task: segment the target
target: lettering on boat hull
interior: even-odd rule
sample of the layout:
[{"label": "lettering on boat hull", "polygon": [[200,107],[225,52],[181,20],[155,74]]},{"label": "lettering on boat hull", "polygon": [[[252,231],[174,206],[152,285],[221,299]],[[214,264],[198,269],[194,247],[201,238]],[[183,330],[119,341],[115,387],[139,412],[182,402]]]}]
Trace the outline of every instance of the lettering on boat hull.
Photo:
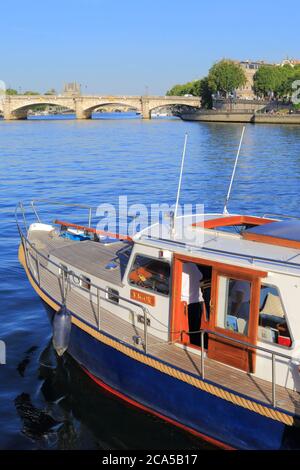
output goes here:
[{"label": "lettering on boat hull", "polygon": [[130,298],[133,300],[135,300],[146,304],[154,307],[155,305],[155,296],[138,291],[134,289],[131,289],[130,294]]}]

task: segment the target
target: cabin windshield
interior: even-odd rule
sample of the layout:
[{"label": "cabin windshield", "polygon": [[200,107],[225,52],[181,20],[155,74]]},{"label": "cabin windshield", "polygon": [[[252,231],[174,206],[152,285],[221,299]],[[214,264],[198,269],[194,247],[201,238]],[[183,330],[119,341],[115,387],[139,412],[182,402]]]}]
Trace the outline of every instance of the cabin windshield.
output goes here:
[{"label": "cabin windshield", "polygon": [[141,255],[136,256],[129,274],[129,284],[158,293],[165,295],[169,295],[170,271],[170,267],[169,263],[156,259]]}]

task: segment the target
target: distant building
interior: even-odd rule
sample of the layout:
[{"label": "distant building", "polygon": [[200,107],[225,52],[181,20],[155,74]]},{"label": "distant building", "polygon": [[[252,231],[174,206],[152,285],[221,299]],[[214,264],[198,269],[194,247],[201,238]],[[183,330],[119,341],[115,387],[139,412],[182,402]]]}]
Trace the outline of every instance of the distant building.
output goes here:
[{"label": "distant building", "polygon": [[64,85],[63,94],[63,95],[72,96],[79,96],[81,93],[81,85],[75,82],[70,82],[72,83],[67,83]]},{"label": "distant building", "polygon": [[245,73],[247,81],[245,85],[241,87],[236,90],[236,97],[240,99],[251,100],[257,98],[253,90],[254,81],[253,78],[257,70],[262,66],[268,66],[273,64],[267,63],[264,61],[252,61],[248,60],[246,61],[242,61],[238,62],[241,66]]},{"label": "distant building", "polygon": [[300,65],[300,60],[295,59],[291,59],[288,58],[284,59],[280,64],[276,64],[282,66],[286,65],[290,65],[291,67],[295,67],[295,65]]},{"label": "distant building", "polygon": [[245,85],[237,89],[235,93],[237,98],[242,99],[248,100],[252,100],[256,98],[256,96],[253,90],[254,82],[253,78],[257,70],[262,66],[267,66],[276,65],[280,66],[289,65],[293,67],[300,64],[300,60],[286,58],[280,63],[276,64],[268,63],[264,61],[249,61],[251,60],[235,62],[240,64],[244,71],[246,76],[247,81]]}]

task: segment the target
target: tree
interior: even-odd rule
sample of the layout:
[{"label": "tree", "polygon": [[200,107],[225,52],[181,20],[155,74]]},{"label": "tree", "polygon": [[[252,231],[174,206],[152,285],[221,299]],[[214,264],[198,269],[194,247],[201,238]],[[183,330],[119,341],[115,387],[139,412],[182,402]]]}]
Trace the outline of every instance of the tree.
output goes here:
[{"label": "tree", "polygon": [[213,93],[220,92],[222,96],[226,97],[235,90],[245,84],[247,80],[246,79],[245,73],[240,64],[238,64],[231,60],[223,59],[211,67],[207,80],[208,87]]},{"label": "tree", "polygon": [[16,95],[18,94],[17,90],[11,88],[7,88],[9,89],[6,89],[6,95]]},{"label": "tree", "polygon": [[31,91],[27,91],[23,93],[25,94],[23,95],[39,95],[40,93],[39,92]]},{"label": "tree", "polygon": [[291,100],[293,96],[296,92],[299,87],[296,86],[300,84],[300,68],[293,70],[293,74],[287,77],[281,84],[279,91],[281,97],[286,99]]},{"label": "tree", "polygon": [[200,79],[199,88],[199,95],[201,98],[201,106],[210,109],[212,108],[212,91],[209,86],[208,79],[208,77],[204,77],[201,81]]},{"label": "tree", "polygon": [[46,92],[45,91],[45,95],[56,95],[57,93],[55,89],[53,88],[52,88]]},{"label": "tree", "polygon": [[254,90],[257,95],[264,97],[270,96],[272,94],[277,97],[280,98],[284,97],[286,93],[285,89],[286,87],[284,84],[293,76],[294,72],[294,68],[289,65],[281,66],[271,65],[273,66],[261,66],[257,71],[254,76]]},{"label": "tree", "polygon": [[178,84],[172,87],[171,89],[167,91],[166,95],[169,96],[182,96],[188,94],[190,94],[194,96],[199,96],[199,85],[200,81],[199,80],[195,80],[195,81],[184,83],[186,84]]}]

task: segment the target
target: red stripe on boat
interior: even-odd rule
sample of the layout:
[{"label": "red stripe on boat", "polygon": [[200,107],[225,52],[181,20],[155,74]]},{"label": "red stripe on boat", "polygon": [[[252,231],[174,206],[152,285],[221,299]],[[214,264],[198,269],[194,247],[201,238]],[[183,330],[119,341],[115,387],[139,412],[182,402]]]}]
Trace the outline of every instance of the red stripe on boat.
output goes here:
[{"label": "red stripe on boat", "polygon": [[98,385],[102,388],[133,406],[150,413],[194,435],[216,446],[226,450],[235,450],[234,448],[222,442],[210,437],[203,434],[176,421],[171,418],[165,416],[147,407],[132,399],[113,388],[108,385],[92,374],[86,369],[81,365],[81,367],[88,376]]}]

